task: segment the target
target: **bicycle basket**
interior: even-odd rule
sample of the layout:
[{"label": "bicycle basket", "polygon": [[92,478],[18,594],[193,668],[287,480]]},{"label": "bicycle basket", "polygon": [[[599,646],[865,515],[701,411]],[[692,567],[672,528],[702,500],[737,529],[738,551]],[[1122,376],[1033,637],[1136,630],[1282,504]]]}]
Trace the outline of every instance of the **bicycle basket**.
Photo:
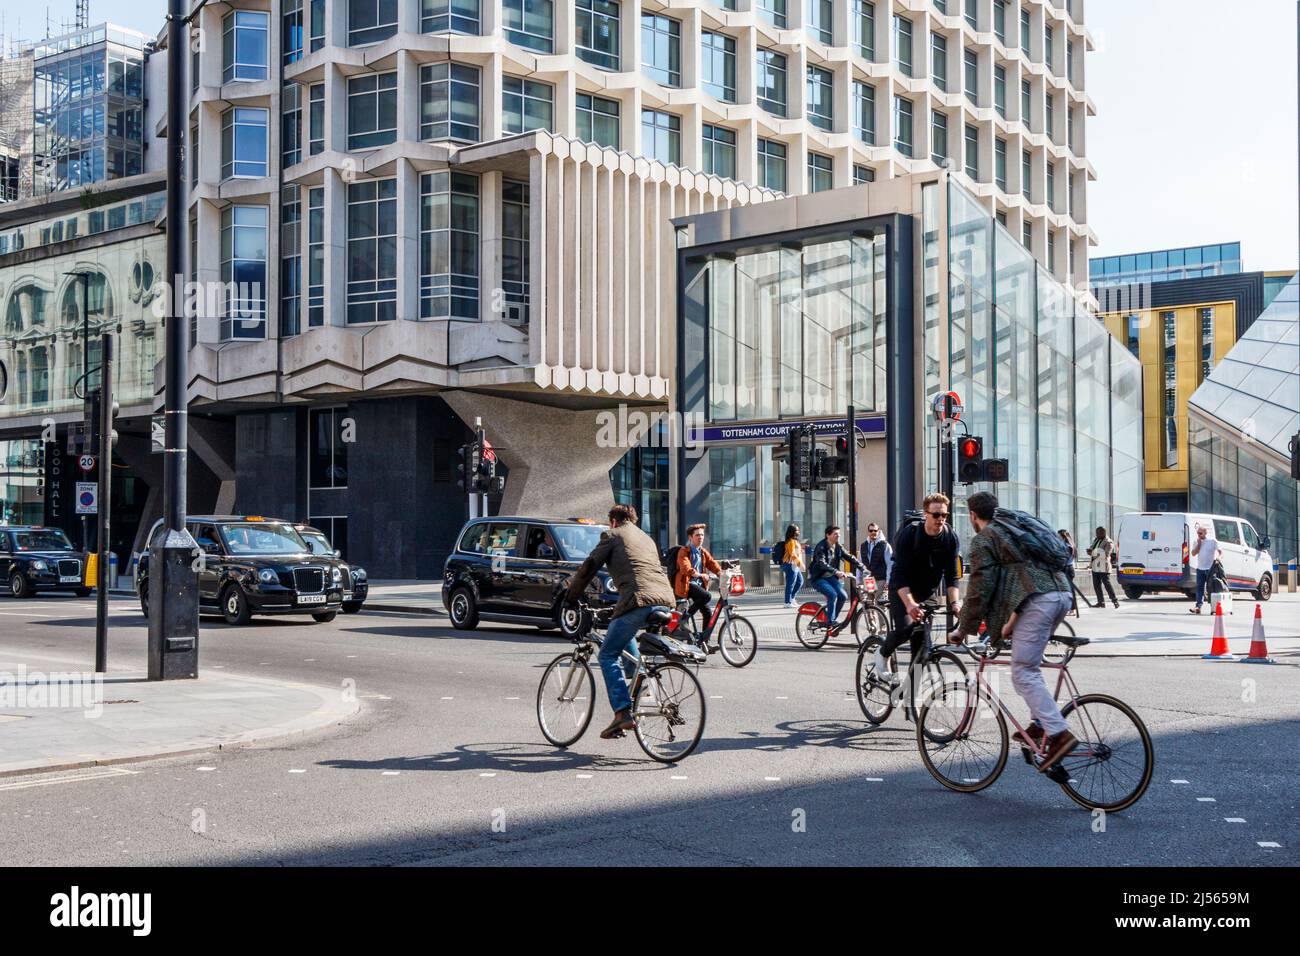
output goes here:
[{"label": "bicycle basket", "polygon": [[743,595],[745,592],[745,583],[743,574],[737,573],[731,577],[729,585],[729,593],[732,595]]}]

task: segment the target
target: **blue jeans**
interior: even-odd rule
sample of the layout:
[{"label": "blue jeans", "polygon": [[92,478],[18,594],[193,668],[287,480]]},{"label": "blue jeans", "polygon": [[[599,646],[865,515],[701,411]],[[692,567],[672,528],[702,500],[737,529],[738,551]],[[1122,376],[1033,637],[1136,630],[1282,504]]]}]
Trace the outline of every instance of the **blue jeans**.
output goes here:
[{"label": "blue jeans", "polygon": [[636,673],[636,664],[622,661],[621,656],[625,649],[634,657],[639,659],[639,651],[635,639],[639,631],[643,629],[650,613],[655,610],[670,611],[668,607],[645,607],[634,609],[614,618],[610,623],[598,655],[599,663],[612,709],[616,712],[630,708],[632,704],[627,680]]},{"label": "blue jeans", "polygon": [[792,563],[788,563],[781,565],[785,580],[785,594],[784,601],[788,604],[792,602],[796,593],[803,588],[804,580],[803,573]]},{"label": "blue jeans", "polygon": [[1195,606],[1199,609],[1202,605],[1205,594],[1206,585],[1211,571],[1207,570],[1196,569],[1196,591]]},{"label": "blue jeans", "polygon": [[813,587],[827,598],[826,611],[828,624],[834,623],[842,606],[848,599],[848,594],[838,578],[833,577],[829,578],[823,578],[813,582]]}]

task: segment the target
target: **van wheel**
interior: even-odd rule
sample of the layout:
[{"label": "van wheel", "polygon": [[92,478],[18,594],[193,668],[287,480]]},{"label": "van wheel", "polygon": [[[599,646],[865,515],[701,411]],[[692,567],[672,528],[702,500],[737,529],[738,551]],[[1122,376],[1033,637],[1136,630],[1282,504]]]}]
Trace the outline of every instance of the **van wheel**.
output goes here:
[{"label": "van wheel", "polygon": [[1127,586],[1123,586],[1122,589],[1127,599],[1132,600],[1139,600],[1142,595],[1142,591],[1143,590]]},{"label": "van wheel", "polygon": [[461,586],[452,593],[449,604],[449,616],[453,628],[467,630],[476,628],[478,621],[478,612],[473,594],[469,588]]},{"label": "van wheel", "polygon": [[1271,575],[1266,573],[1261,579],[1258,588],[1254,590],[1253,595],[1256,599],[1262,602],[1266,602],[1270,599],[1272,592],[1272,582]]},{"label": "van wheel", "polygon": [[227,624],[233,626],[245,626],[249,623],[251,616],[247,600],[240,587],[233,584],[226,587],[221,596],[220,605],[222,616]]}]

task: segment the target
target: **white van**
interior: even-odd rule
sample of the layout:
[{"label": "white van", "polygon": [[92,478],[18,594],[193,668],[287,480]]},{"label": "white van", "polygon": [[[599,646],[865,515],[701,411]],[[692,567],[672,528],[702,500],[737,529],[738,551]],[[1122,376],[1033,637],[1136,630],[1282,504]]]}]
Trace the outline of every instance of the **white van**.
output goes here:
[{"label": "white van", "polygon": [[1251,591],[1257,600],[1267,601],[1274,587],[1273,560],[1268,552],[1269,540],[1259,536],[1248,521],[1236,517],[1191,513],[1147,512],[1123,515],[1119,523],[1117,568],[1119,582],[1128,599],[1137,599],[1148,591],[1182,591],[1190,597],[1195,595],[1195,563],[1190,554],[1198,526],[1205,526],[1217,541],[1222,552],[1222,561],[1231,590]]}]

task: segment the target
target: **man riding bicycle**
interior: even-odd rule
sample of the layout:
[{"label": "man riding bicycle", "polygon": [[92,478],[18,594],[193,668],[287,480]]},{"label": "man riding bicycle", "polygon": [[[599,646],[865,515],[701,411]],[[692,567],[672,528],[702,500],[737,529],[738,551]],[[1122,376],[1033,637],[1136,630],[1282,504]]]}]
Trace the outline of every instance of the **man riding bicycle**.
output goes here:
[{"label": "man riding bicycle", "polygon": [[712,574],[721,574],[722,567],[704,546],[706,524],[692,524],[686,529],[687,545],[678,549],[674,578],[674,591],[677,599],[689,599],[691,604],[687,613],[692,616],[699,612],[702,616],[700,633],[703,643],[707,643],[709,636],[709,609],[711,605],[711,595],[709,589]]},{"label": "man riding bicycle", "polygon": [[889,581],[889,606],[892,628],[876,651],[873,661],[877,674],[884,680],[897,683],[898,677],[889,671],[887,662],[904,640],[908,640],[914,658],[925,644],[924,632],[911,626],[924,620],[925,612],[921,605],[931,599],[940,584],[945,585],[949,608],[954,615],[960,612],[957,566],[958,542],[956,535],[948,526],[950,503],[946,495],[936,492],[926,496],[923,502],[923,521],[902,526],[895,536],[893,558]]},{"label": "man riding bicycle", "polygon": [[864,565],[840,545],[840,527],[830,526],[825,529],[825,537],[814,548],[809,569],[809,579],[813,587],[826,597],[825,623],[813,621],[809,628],[834,627],[839,610],[848,602],[848,595],[840,580],[846,576],[842,566],[847,562],[854,570],[865,570]]},{"label": "man riding bicycle", "polygon": [[661,566],[659,552],[654,540],[637,526],[638,513],[632,505],[616,504],[608,513],[610,528],[576,572],[566,593],[566,603],[573,604],[579,602],[587,586],[601,567],[607,567],[619,594],[598,658],[615,719],[599,736],[609,739],[635,727],[630,691],[620,658],[625,648],[632,656],[640,656],[635,638],[653,611],[670,612],[676,600]]}]

